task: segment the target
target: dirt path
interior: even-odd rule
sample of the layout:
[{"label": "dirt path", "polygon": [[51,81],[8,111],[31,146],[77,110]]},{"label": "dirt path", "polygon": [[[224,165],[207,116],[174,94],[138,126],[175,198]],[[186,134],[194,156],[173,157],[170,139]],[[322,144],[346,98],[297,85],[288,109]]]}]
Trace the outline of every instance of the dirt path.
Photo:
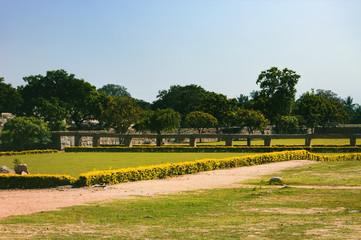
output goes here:
[{"label": "dirt path", "polygon": [[153,180],[125,183],[107,186],[106,188],[98,187],[88,187],[71,189],[67,188],[24,190],[0,190],[0,219],[10,216],[27,214],[44,211],[56,210],[63,207],[82,205],[97,201],[102,201],[114,199],[118,199],[131,198],[138,195],[143,196],[153,196],[159,194],[166,194],[201,189],[228,188],[237,187],[241,186],[237,182],[243,181],[249,179],[258,178],[263,175],[274,174],[282,170],[286,169],[315,163],[315,162],[303,160],[297,160],[293,161],[281,162],[262,165],[204,172],[194,174],[159,180]]}]

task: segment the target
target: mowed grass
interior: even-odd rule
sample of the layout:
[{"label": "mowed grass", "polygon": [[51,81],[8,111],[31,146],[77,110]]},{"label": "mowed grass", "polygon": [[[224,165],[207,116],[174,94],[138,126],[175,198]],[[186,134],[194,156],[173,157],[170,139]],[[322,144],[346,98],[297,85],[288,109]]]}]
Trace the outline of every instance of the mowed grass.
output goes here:
[{"label": "mowed grass", "polygon": [[332,186],[361,186],[361,161],[348,161],[346,162],[324,162],[302,167],[296,169],[292,169],[286,170],[279,174],[273,175],[265,176],[260,179],[254,180],[249,180],[244,183],[255,185],[264,186],[268,185],[270,177],[274,176],[281,177],[284,184],[289,185],[301,185]]},{"label": "mowed grass", "polygon": [[4,165],[13,168],[13,163],[14,159],[18,159],[27,164],[30,173],[34,174],[38,173],[45,174],[67,174],[76,177],[80,174],[94,170],[104,170],[143,166],[155,165],[167,163],[174,163],[188,161],[193,161],[206,158],[215,158],[220,159],[230,157],[242,156],[256,154],[254,153],[52,153],[50,154],[44,154],[24,155],[0,157],[0,166]]},{"label": "mowed grass", "polygon": [[[95,203],[87,206],[68,207],[58,211],[44,212],[23,216],[16,216],[10,217],[0,222],[0,234],[3,239],[152,239],[296,239],[360,239],[361,233],[361,205],[360,201],[361,189],[326,189],[276,188],[268,186],[263,187],[205,190],[152,197],[141,197],[134,199]],[[290,174],[299,175],[305,173],[323,178],[329,178],[330,172],[338,172],[340,178],[344,178],[361,168],[361,162],[338,163],[330,162],[324,162],[310,167],[302,167],[281,172],[280,177]],[[298,184],[305,185],[313,183],[312,179],[304,178]],[[361,186],[361,181],[356,185]]]}]

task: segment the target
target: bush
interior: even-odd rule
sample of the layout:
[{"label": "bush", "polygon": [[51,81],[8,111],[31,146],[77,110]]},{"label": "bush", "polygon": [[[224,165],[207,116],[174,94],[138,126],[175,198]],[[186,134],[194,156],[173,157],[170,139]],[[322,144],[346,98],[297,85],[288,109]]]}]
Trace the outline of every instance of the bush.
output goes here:
[{"label": "bush", "polygon": [[33,149],[41,149],[46,147],[51,141],[51,134],[47,124],[40,120],[34,117],[15,117],[7,121],[4,126],[3,131],[0,137],[1,143],[1,148],[6,151],[11,150],[19,151]]},{"label": "bush", "polygon": [[5,156],[22,155],[33,154],[50,153],[56,153],[59,151],[57,150],[50,149],[46,149],[44,150],[33,150],[21,151],[17,152],[11,151],[0,152],[0,156]]},{"label": "bush", "polygon": [[0,174],[0,189],[11,189],[15,188],[24,189],[47,188],[64,185],[71,185],[76,183],[77,179],[72,177],[68,175],[58,175],[36,174],[23,175],[11,174]]},{"label": "bush", "polygon": [[222,159],[206,159],[190,162],[184,162],[172,164],[166,164],[151,166],[115,170],[95,171],[79,175],[79,184],[87,186],[97,184],[115,184],[123,182],[165,178],[175,176],[194,173],[204,171],[238,167],[245,166],[256,165],[273,162],[292,160],[308,159],[310,154],[304,150],[299,151],[289,151],[274,153],[269,153],[251,156],[237,157]]}]

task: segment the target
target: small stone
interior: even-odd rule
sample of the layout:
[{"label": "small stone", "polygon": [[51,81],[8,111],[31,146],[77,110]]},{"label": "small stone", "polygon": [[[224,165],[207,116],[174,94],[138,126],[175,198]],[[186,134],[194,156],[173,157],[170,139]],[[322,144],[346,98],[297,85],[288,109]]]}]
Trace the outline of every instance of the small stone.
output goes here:
[{"label": "small stone", "polygon": [[0,173],[6,173],[15,174],[15,171],[11,169],[7,168],[9,167],[3,166],[1,167],[0,168]]},{"label": "small stone", "polygon": [[271,177],[269,183],[272,184],[282,184],[283,182],[282,183],[282,178],[280,177]]},{"label": "small stone", "polygon": [[94,188],[104,188],[104,189],[108,187],[105,185],[96,184],[96,185],[91,186]]},{"label": "small stone", "polygon": [[353,210],[349,211],[349,213],[356,213],[360,212],[356,210]]}]

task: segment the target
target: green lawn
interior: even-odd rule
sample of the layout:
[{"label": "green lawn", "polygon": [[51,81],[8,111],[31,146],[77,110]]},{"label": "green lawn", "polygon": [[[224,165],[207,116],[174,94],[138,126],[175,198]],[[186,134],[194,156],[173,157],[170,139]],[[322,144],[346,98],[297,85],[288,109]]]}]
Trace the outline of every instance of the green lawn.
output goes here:
[{"label": "green lawn", "polygon": [[[281,174],[277,174],[277,177],[282,177],[284,184],[293,185],[316,185],[320,186],[324,185],[333,186],[361,186],[361,163],[358,161],[350,161],[348,162],[324,162],[312,165],[301,167],[296,169],[284,170]],[[265,176],[260,179],[256,180],[251,180],[244,182],[248,184],[264,186],[268,185],[271,176]]]},{"label": "green lawn", "polygon": [[4,165],[13,168],[13,159],[18,159],[27,164],[30,172],[34,174],[36,173],[49,174],[67,174],[76,177],[81,173],[89,172],[95,169],[100,170],[115,169],[133,167],[152,165],[167,163],[175,163],[185,161],[192,161],[207,158],[225,158],[229,157],[250,155],[255,153],[53,153],[49,154],[44,154],[24,155],[0,157],[0,166]]},{"label": "green lawn", "polygon": [[[2,239],[98,239],[103,238],[114,239],[286,239],[358,239],[361,235],[361,206],[360,201],[361,189],[348,190],[322,189],[275,188],[266,186],[251,188],[243,188],[206,190],[153,197],[141,197],[134,199],[95,203],[87,206],[68,207],[58,211],[43,212],[24,216],[14,216],[0,222],[0,232]],[[361,162],[337,163],[325,162],[320,164],[284,171],[278,176],[306,175],[317,176],[321,179],[328,178],[335,180],[347,178],[360,172]],[[298,178],[300,185],[315,184],[314,179],[307,178]],[[347,181],[336,185],[347,184]],[[361,186],[359,181],[354,185]],[[324,184],[331,184],[325,180]]]}]

